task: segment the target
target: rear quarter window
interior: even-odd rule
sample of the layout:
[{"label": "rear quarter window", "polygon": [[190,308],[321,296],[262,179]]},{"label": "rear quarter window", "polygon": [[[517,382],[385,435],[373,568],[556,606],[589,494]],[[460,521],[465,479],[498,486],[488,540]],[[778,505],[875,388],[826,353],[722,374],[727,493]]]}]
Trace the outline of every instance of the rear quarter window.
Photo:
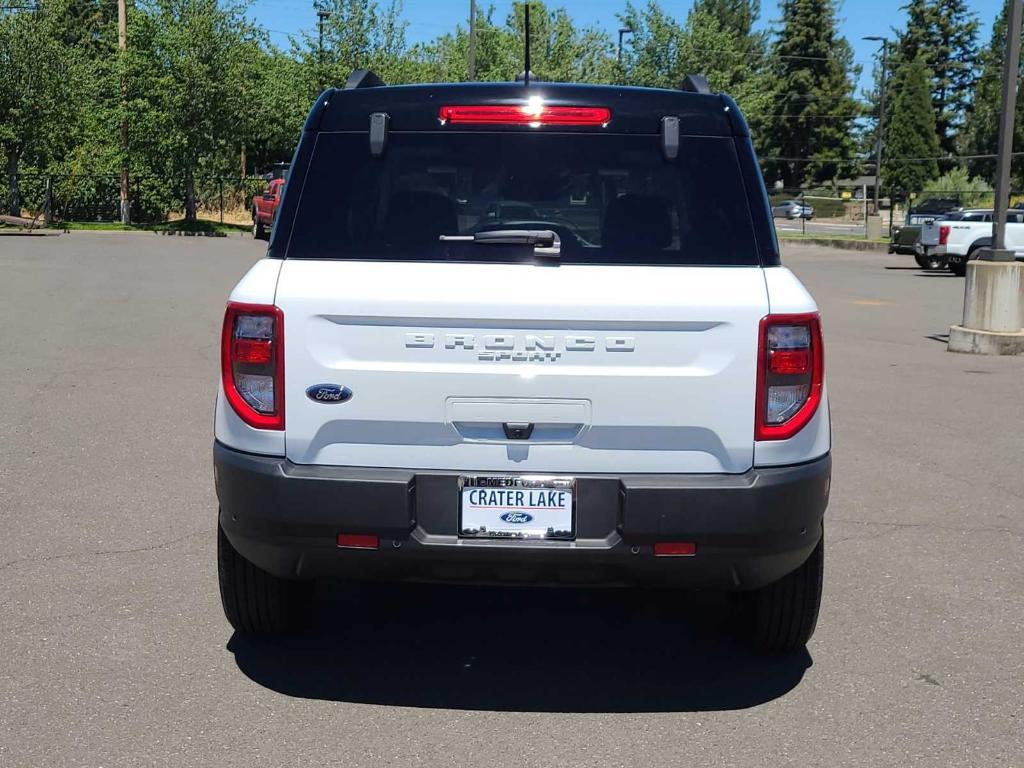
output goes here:
[{"label": "rear quarter window", "polygon": [[301,192],[286,256],[292,258],[506,261],[533,257],[525,246],[488,246],[440,241],[440,235],[468,235],[487,229],[552,229],[560,238],[562,263],[694,265],[757,265],[758,253],[735,143],[731,137],[682,137],[678,158],[666,160],[657,135],[506,131],[484,132],[391,132],[383,157],[371,156],[366,132],[319,133]]}]

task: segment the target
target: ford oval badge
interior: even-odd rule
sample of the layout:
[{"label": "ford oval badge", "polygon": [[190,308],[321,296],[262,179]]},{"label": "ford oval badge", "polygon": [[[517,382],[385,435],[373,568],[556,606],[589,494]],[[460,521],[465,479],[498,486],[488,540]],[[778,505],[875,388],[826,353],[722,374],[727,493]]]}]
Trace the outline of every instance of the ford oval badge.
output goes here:
[{"label": "ford oval badge", "polygon": [[507,512],[501,515],[500,514],[500,519],[505,522],[511,524],[526,524],[533,521],[533,516],[524,512]]},{"label": "ford oval badge", "polygon": [[353,393],[349,388],[335,384],[325,383],[311,386],[306,389],[306,393],[307,397],[315,402],[324,403],[342,403],[347,401],[352,398]]}]

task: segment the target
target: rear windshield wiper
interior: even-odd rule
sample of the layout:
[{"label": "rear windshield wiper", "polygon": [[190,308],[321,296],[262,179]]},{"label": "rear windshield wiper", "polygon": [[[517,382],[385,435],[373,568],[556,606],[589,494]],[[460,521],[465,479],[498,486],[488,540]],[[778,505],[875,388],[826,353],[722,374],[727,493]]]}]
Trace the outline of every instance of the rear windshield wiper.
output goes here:
[{"label": "rear windshield wiper", "polygon": [[558,236],[554,231],[546,230],[507,229],[478,232],[472,235],[439,235],[440,242],[459,242],[486,245],[516,245],[533,246],[535,254],[552,258],[558,258],[560,254],[560,241]]}]

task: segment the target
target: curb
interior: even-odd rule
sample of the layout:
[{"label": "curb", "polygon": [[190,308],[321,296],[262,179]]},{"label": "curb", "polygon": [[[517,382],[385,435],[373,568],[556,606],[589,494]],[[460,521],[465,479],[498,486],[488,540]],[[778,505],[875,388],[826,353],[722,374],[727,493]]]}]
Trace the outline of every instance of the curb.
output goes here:
[{"label": "curb", "polygon": [[829,247],[846,250],[854,250],[880,252],[888,252],[889,242],[878,242],[829,238],[791,238],[779,237],[780,246],[784,244],[802,244]]}]

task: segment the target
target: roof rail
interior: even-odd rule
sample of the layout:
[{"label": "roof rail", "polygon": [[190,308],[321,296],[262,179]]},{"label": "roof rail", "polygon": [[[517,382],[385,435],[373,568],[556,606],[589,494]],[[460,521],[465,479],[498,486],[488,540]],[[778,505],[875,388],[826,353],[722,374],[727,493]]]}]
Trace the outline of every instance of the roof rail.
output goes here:
[{"label": "roof rail", "polygon": [[710,94],[711,90],[705,76],[690,74],[685,76],[679,90],[691,92],[702,94]]},{"label": "roof rail", "polygon": [[377,87],[385,86],[387,84],[377,76],[372,70],[362,69],[356,69],[349,76],[342,90],[351,90],[360,88]]}]

